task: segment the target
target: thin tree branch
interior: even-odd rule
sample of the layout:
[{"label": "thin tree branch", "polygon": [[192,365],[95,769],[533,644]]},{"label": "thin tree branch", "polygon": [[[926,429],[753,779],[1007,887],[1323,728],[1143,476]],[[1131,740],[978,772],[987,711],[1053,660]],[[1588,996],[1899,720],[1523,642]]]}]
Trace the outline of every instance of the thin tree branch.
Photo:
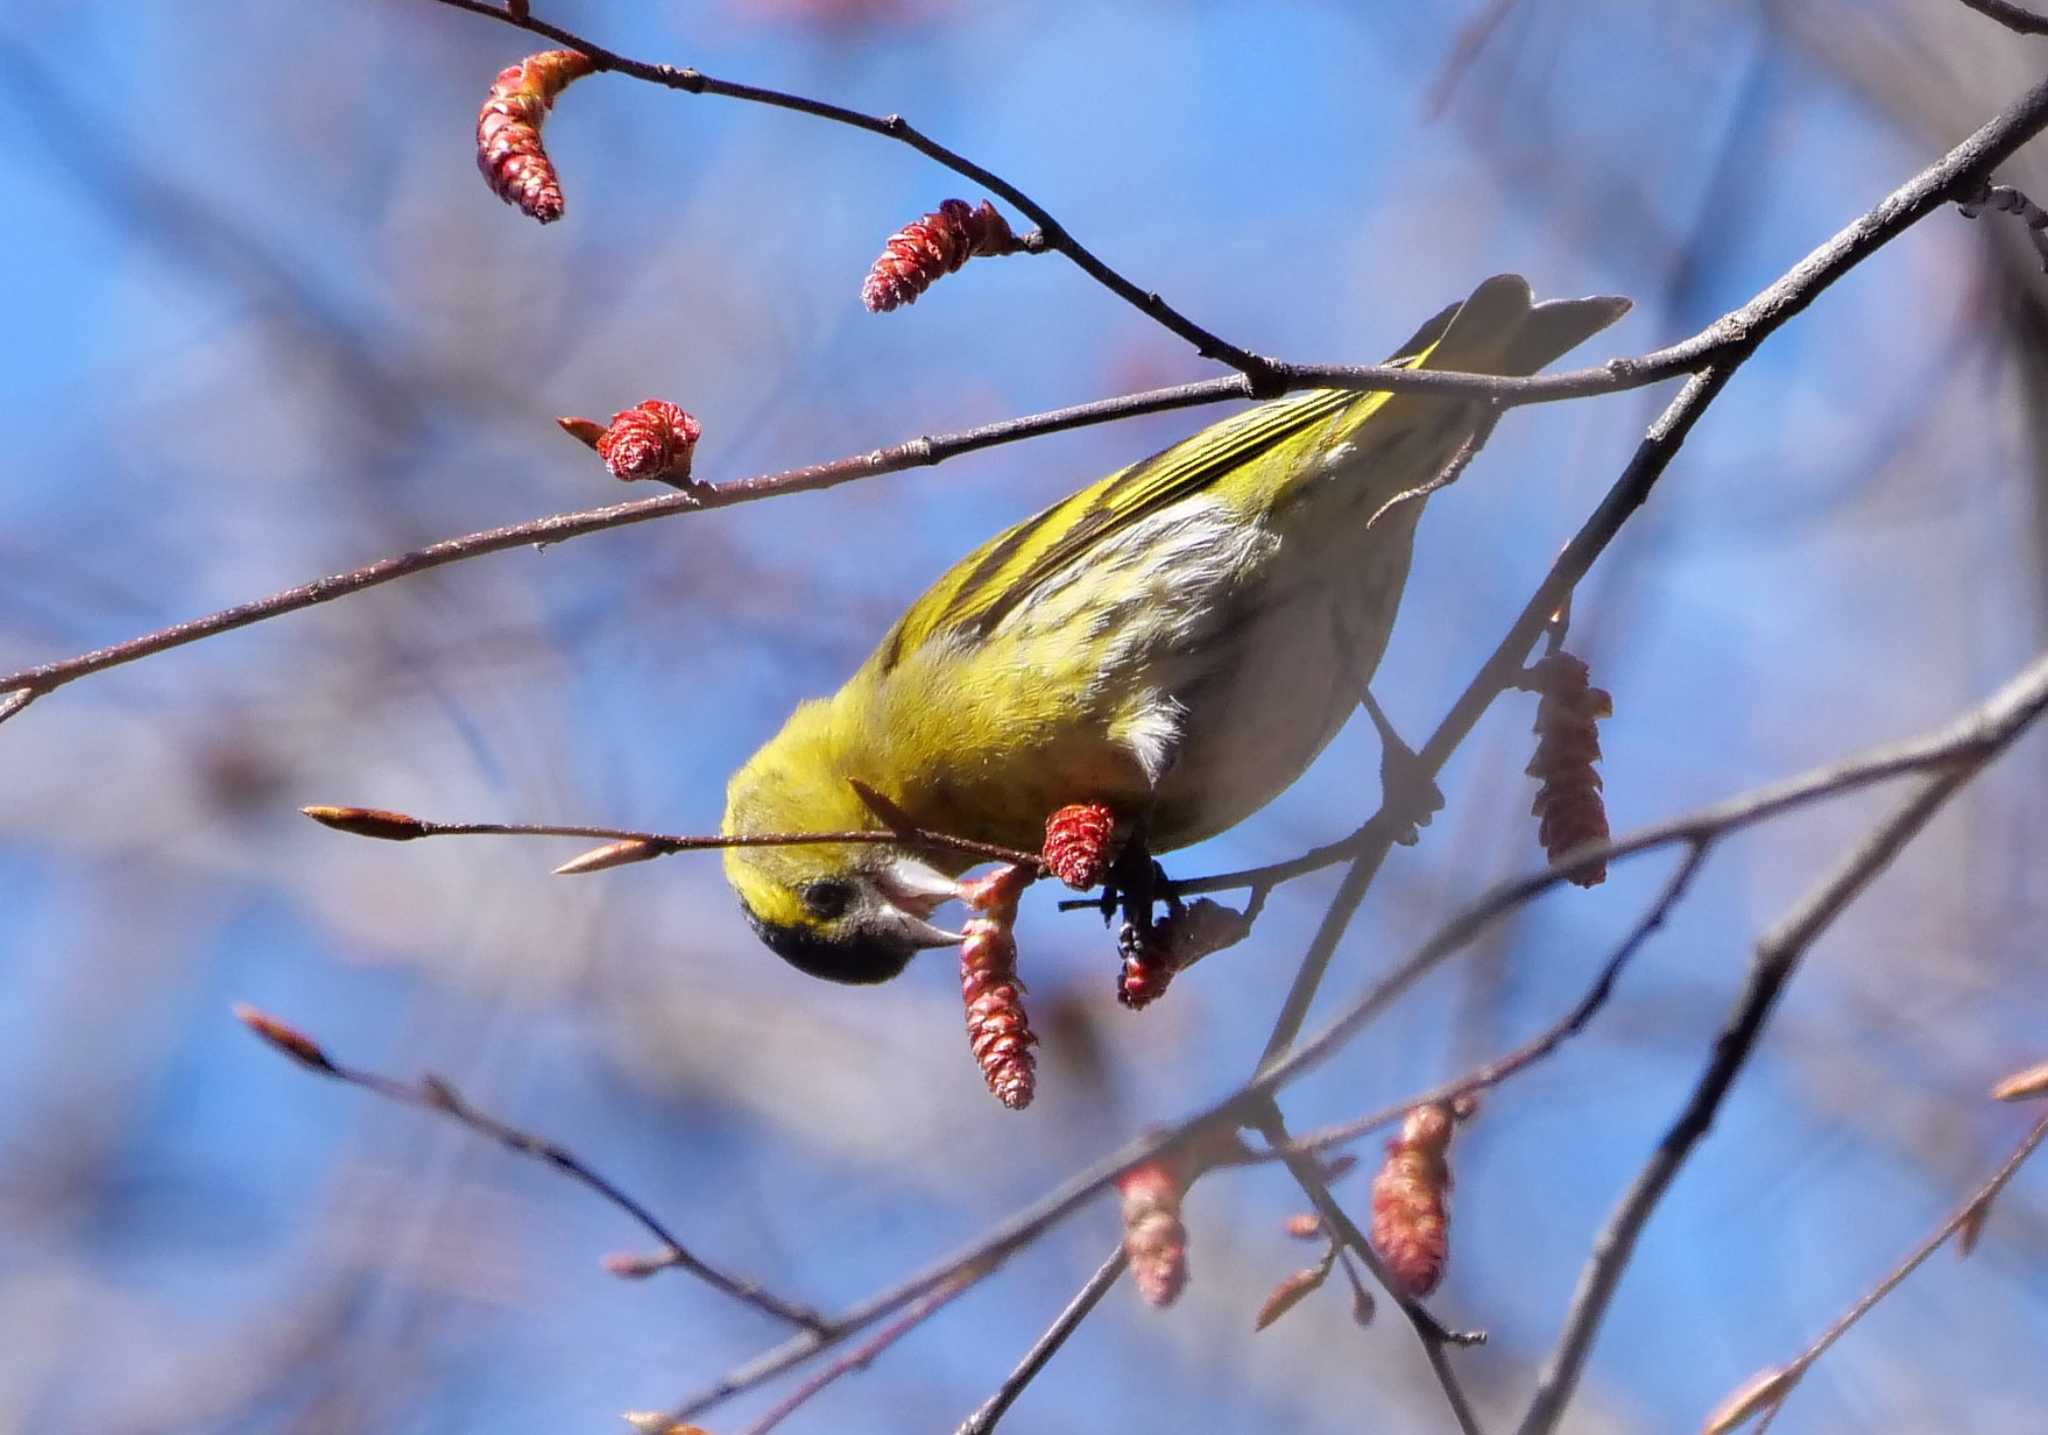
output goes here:
[{"label": "thin tree branch", "polygon": [[21,689],[0,700],[0,723],[4,723],[7,719],[16,715],[28,706],[38,694],[34,689]]},{"label": "thin tree branch", "polygon": [[[1044,865],[1041,855],[912,825],[883,828],[814,832],[679,835],[593,825],[483,822],[435,822],[384,809],[315,805],[301,808],[302,813],[325,826],[352,835],[395,841],[451,836],[515,836],[570,837],[604,840],[615,846],[631,843],[649,850],[626,861],[688,851],[846,844],[899,845],[956,851],[1042,873]],[[556,870],[566,875],[593,869],[578,864],[597,854],[587,853]],[[622,860],[604,865],[625,865]]]},{"label": "thin tree branch", "polygon": [[[845,483],[936,464],[967,453],[1020,440],[1157,412],[1255,396],[1247,380],[1239,376],[1120,396],[938,435],[924,435],[879,449],[811,465],[601,507],[550,515],[447,539],[58,661],[0,674],[0,693],[25,692],[40,695],[79,678],[449,564],[525,546],[537,548],[662,517],[728,507],[763,499],[827,489]],[[1322,386],[1493,398],[1507,406],[1638,386],[1656,378],[1611,378],[1606,369],[1582,371],[1602,388],[1532,391],[1514,388],[1533,380],[1371,366],[1303,366],[1291,366],[1282,388]]]},{"label": "thin tree branch", "polygon": [[745,1430],[744,1435],[765,1435],[831,1384],[850,1373],[866,1368],[891,1345],[933,1316],[936,1312],[975,1283],[977,1276],[969,1270],[914,1301],[901,1318],[884,1328],[872,1339],[815,1373]]},{"label": "thin tree branch", "polygon": [[436,0],[442,4],[509,24],[588,55],[596,67],[681,92],[735,99],[801,113],[897,141],[1000,196],[1038,226],[1044,247],[1064,254],[1094,280],[1196,348],[1201,357],[1218,360],[1244,373],[1262,398],[1282,392],[1269,386],[1266,360],[1219,337],[1182,315],[1159,295],[1140,288],[1085,247],[1047,209],[1009,181],[930,138],[899,115],[875,115],[794,94],[717,79],[692,68],[647,63],[621,55],[558,26],[479,0]]},{"label": "thin tree branch", "polygon": [[771,1295],[755,1282],[729,1274],[694,1255],[646,1206],[559,1145],[506,1124],[470,1106],[449,1083],[430,1073],[411,1084],[340,1064],[319,1045],[294,1028],[247,1005],[236,1006],[236,1017],[266,1042],[308,1070],[404,1105],[436,1112],[519,1153],[543,1161],[600,1196],[648,1231],[662,1247],[653,1257],[615,1258],[607,1263],[617,1274],[637,1276],[672,1266],[685,1271],[726,1294],[776,1318],[818,1333],[829,1325],[815,1310]]},{"label": "thin tree branch", "polygon": [[1565,1325],[1543,1371],[1517,1435],[1547,1435],[1556,1429],[1574,1392],[1606,1312],[1644,1226],[1695,1145],[1704,1137],[1735,1079],[1749,1059],[1778,998],[1810,946],[1892,861],[1942,806],[1989,758],[1929,778],[1840,863],[1840,867],[1758,942],[1743,993],[1715,1045],[1713,1055],[1683,1109],[1600,1232],[1579,1281]]},{"label": "thin tree branch", "polygon": [[990,1435],[1010,1407],[1121,1277],[1128,1266],[1128,1255],[1121,1241],[1109,1257],[1080,1289],[989,1399],[959,1426],[955,1435]]},{"label": "thin tree branch", "polygon": [[1373,1245],[1331,1193],[1319,1158],[1297,1150],[1277,1106],[1268,1100],[1247,1119],[1277,1152],[1322,1219],[1324,1228],[1345,1247],[1349,1247],[1365,1264],[1412,1325],[1462,1435],[1485,1435],[1449,1359],[1448,1347],[1484,1343],[1484,1333],[1450,1331],[1388,1272]]},{"label": "thin tree branch", "polygon": [[1779,1397],[1766,1415],[1766,1423],[1776,1415],[1790,1389],[1831,1346],[1963,1227],[1978,1219],[2048,1135],[2048,1116],[2044,1116],[2017,1146],[1996,1172],[1955,1210],[1949,1218],[1821,1334],[1802,1354],[1779,1370],[1783,1380]]},{"label": "thin tree branch", "polygon": [[1320,1153],[1397,1122],[1416,1106],[1447,1102],[1494,1087],[1557,1050],[1563,1043],[1583,1030],[1608,999],[1624,967],[1650,935],[1660,929],[1704,862],[1712,839],[1692,840],[1683,859],[1641,917],[1605,963],[1589,991],[1565,1016],[1524,1045],[1464,1075],[1367,1115],[1296,1136],[1289,1145],[1258,1153],[1257,1160],[1284,1159],[1291,1155]]}]

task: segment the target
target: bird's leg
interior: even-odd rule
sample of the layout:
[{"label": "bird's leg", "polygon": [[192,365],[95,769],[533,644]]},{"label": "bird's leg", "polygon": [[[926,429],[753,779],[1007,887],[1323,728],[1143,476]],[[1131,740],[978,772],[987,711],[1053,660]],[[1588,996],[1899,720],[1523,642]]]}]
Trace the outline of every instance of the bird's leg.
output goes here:
[{"label": "bird's leg", "polygon": [[1106,875],[1100,909],[1106,922],[1119,913],[1142,936],[1149,936],[1153,928],[1153,908],[1162,888],[1169,888],[1166,899],[1170,912],[1179,906],[1178,899],[1171,895],[1167,877],[1160,865],[1152,858],[1147,840],[1148,814],[1136,821]]},{"label": "bird's leg", "polygon": [[1382,746],[1381,772],[1383,791],[1383,810],[1396,825],[1395,843],[1412,847],[1419,839],[1419,828],[1429,823],[1433,815],[1445,806],[1444,796],[1420,758],[1398,735],[1368,688],[1362,693],[1361,702],[1377,730]]}]

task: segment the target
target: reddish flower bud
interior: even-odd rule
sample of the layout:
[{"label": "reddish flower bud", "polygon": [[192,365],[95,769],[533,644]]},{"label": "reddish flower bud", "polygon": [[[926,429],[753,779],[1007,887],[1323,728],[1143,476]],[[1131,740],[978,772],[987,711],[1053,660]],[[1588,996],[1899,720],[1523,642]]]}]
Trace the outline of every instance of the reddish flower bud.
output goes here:
[{"label": "reddish flower bud", "polygon": [[1024,247],[1004,218],[985,200],[977,209],[958,199],[951,199],[890,237],[862,285],[862,301],[871,312],[885,312],[913,302],[940,277],[957,271],[973,255],[1008,255]]},{"label": "reddish flower bud", "polygon": [[699,420],[676,405],[660,399],[647,399],[630,409],[619,411],[594,439],[588,436],[597,426],[588,419],[564,418],[556,421],[569,434],[592,444],[612,474],[622,481],[656,479],[679,485],[689,482],[695,446],[703,431]]},{"label": "reddish flower bud", "polygon": [[[1560,650],[1543,657],[1531,670],[1530,682],[1541,695],[1534,730],[1539,736],[1538,748],[1526,771],[1541,782],[1531,813],[1539,818],[1539,840],[1553,862],[1583,844],[1607,840],[1609,829],[1602,796],[1602,779],[1593,765],[1601,756],[1596,722],[1612,715],[1612,698],[1606,691],[1588,686],[1589,667],[1576,656]],[[1580,872],[1569,880],[1588,888],[1606,880],[1605,863]]]},{"label": "reddish flower bud", "polygon": [[1324,1231],[1320,1214],[1310,1211],[1296,1213],[1286,1218],[1283,1228],[1290,1237],[1303,1240],[1319,1239]]},{"label": "reddish flower bud", "polygon": [[1398,1137],[1388,1143],[1386,1160],[1372,1183],[1370,1237],[1392,1276],[1409,1295],[1419,1297],[1432,1292],[1440,1282],[1448,1256],[1448,1198],[1452,1183],[1446,1155],[1454,1121],[1448,1103],[1433,1103],[1411,1109]]},{"label": "reddish flower bud", "polygon": [[427,824],[416,818],[394,811],[348,806],[311,805],[300,808],[302,814],[327,827],[353,835],[396,841],[411,840],[427,834]]},{"label": "reddish flower bud", "polygon": [[1121,1175],[1115,1183],[1123,1198],[1124,1243],[1137,1287],[1145,1301],[1158,1308],[1172,1304],[1187,1283],[1186,1232],[1180,1214],[1185,1182],[1175,1163],[1156,1157]]},{"label": "reddish flower bud", "polygon": [[611,842],[585,852],[553,868],[553,875],[582,875],[649,860],[665,855],[672,849],[662,844],[639,838],[628,838]]},{"label": "reddish flower bud", "polygon": [[327,1075],[339,1074],[336,1066],[317,1044],[298,1030],[246,1003],[236,1003],[232,1010],[238,1020],[273,1047],[308,1068]]},{"label": "reddish flower bud", "polygon": [[550,50],[533,55],[499,72],[481,109],[477,124],[477,165],[494,193],[544,225],[560,218],[565,206],[555,170],[541,143],[541,126],[557,96],[567,85],[596,68],[590,58],[574,50]]},{"label": "reddish flower bud", "polygon": [[1114,854],[1115,819],[1112,810],[1100,801],[1066,805],[1047,818],[1042,856],[1051,874],[1076,891],[1085,891],[1098,886],[1105,877]]},{"label": "reddish flower bud", "polygon": [[1285,1278],[1271,1291],[1255,1316],[1254,1332],[1265,1330],[1325,1283],[1332,1267],[1330,1260],[1316,1267],[1302,1269]]}]

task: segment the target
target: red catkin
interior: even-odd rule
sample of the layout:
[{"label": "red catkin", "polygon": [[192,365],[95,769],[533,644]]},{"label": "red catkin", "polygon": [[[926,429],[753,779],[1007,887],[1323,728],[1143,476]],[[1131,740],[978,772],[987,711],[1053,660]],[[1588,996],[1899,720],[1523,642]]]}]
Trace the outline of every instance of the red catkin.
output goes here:
[{"label": "red catkin", "polygon": [[1115,819],[1112,810],[1101,802],[1083,802],[1061,807],[1046,820],[1042,857],[1051,873],[1073,890],[1085,891],[1098,886],[1107,874],[1114,852]]},{"label": "red catkin", "polygon": [[1446,1155],[1454,1120],[1450,1103],[1432,1103],[1411,1109],[1398,1136],[1387,1144],[1387,1158],[1373,1180],[1371,1192],[1371,1241],[1394,1278],[1410,1296],[1421,1297],[1433,1291],[1441,1280],[1448,1257],[1448,1199],[1452,1183]]},{"label": "red catkin", "polygon": [[[1589,686],[1588,664],[1561,649],[1547,655],[1530,669],[1531,685],[1541,694],[1534,729],[1539,743],[1526,772],[1541,783],[1530,811],[1539,819],[1539,841],[1552,861],[1587,843],[1606,841],[1609,835],[1600,776],[1594,765],[1601,756],[1597,722],[1612,715],[1612,698],[1605,690]],[[1602,863],[1576,873],[1570,880],[1586,888],[1605,881],[1606,865]]]},{"label": "red catkin", "polygon": [[476,128],[478,166],[492,192],[544,225],[562,217],[564,202],[555,168],[542,146],[541,127],[558,94],[571,82],[594,71],[594,63],[579,51],[560,49],[537,53],[499,72],[480,111]]},{"label": "red catkin", "polygon": [[962,895],[978,912],[964,925],[961,952],[961,977],[969,1045],[992,1094],[1009,1110],[1023,1110],[1035,1095],[1035,1058],[1031,1049],[1036,1043],[1023,1003],[1024,988],[1016,973],[1017,952],[1013,932],[1018,897],[1032,875],[1026,869],[1010,868],[962,888]]},{"label": "red catkin", "polygon": [[594,446],[611,473],[622,481],[657,479],[679,484],[689,478],[695,446],[703,431],[699,420],[676,405],[660,399],[648,399],[630,409],[617,412]]},{"label": "red catkin", "polygon": [[890,237],[864,280],[860,297],[870,312],[886,312],[914,302],[937,279],[960,269],[970,256],[1011,254],[1024,247],[1005,220],[986,199],[977,208],[960,199],[950,199]]},{"label": "red catkin", "polygon": [[1157,1157],[1124,1173],[1115,1183],[1122,1197],[1125,1248],[1140,1295],[1153,1307],[1167,1307],[1177,1298],[1187,1282],[1187,1233],[1180,1214],[1186,1182],[1174,1163]]}]

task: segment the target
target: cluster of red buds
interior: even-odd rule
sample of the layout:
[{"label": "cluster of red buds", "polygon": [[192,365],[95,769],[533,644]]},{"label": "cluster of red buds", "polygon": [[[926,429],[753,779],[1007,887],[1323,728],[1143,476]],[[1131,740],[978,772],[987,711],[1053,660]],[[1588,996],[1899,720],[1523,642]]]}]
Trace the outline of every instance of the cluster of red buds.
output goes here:
[{"label": "cluster of red buds", "polygon": [[633,407],[615,413],[607,426],[586,418],[564,417],[556,420],[564,431],[596,450],[612,474],[622,481],[661,480],[681,487],[689,482],[695,446],[702,434],[701,422],[678,406],[661,399],[648,399]]},{"label": "cluster of red buds", "polygon": [[1448,1258],[1448,1200],[1453,1182],[1446,1155],[1455,1121],[1470,1113],[1471,1103],[1435,1102],[1410,1109],[1398,1136],[1387,1143],[1387,1155],[1371,1186],[1371,1240],[1395,1281],[1411,1297],[1427,1296],[1440,1283]]},{"label": "cluster of red buds", "polygon": [[[1541,782],[1531,811],[1539,820],[1539,841],[1553,862],[1583,844],[1606,841],[1609,832],[1600,776],[1594,765],[1601,757],[1597,722],[1612,715],[1612,698],[1605,690],[1589,686],[1588,664],[1566,651],[1554,650],[1530,669],[1529,685],[1541,695],[1533,730],[1540,740],[1526,772]],[[1570,880],[1586,888],[1605,881],[1606,865],[1602,863],[1576,873]]]},{"label": "cluster of red buds", "polygon": [[1023,1110],[1035,1095],[1035,1059],[1031,1049],[1036,1043],[1023,1003],[1024,987],[1016,973],[1017,953],[1013,932],[1019,895],[1035,875],[1027,868],[1009,867],[962,886],[961,896],[977,913],[964,925],[961,952],[961,976],[969,1044],[991,1093],[1009,1110]]},{"label": "cluster of red buds", "polygon": [[970,257],[1013,254],[1026,246],[986,199],[977,208],[960,199],[948,199],[936,210],[905,226],[886,241],[882,254],[874,262],[862,286],[862,301],[870,312],[886,312],[913,302],[938,279],[959,270]]},{"label": "cluster of red buds", "polygon": [[1168,1307],[1179,1295],[1187,1282],[1187,1233],[1180,1214],[1187,1181],[1179,1162],[1161,1156],[1138,1165],[1117,1178],[1116,1185],[1121,1195],[1125,1250],[1140,1294],[1152,1307]]},{"label": "cluster of red buds", "polygon": [[1245,914],[1205,898],[1183,906],[1176,906],[1147,933],[1141,933],[1135,923],[1125,923],[1119,934],[1120,967],[1118,985],[1118,1000],[1131,1010],[1141,1010],[1164,993],[1174,974],[1205,956],[1241,941],[1251,930]]},{"label": "cluster of red buds", "polygon": [[481,109],[477,124],[477,164],[492,192],[544,225],[562,217],[564,202],[555,168],[541,144],[541,127],[556,98],[567,85],[595,69],[592,59],[576,50],[558,49],[535,54],[499,72]]},{"label": "cluster of red buds", "polygon": [[1061,807],[1047,819],[1041,856],[1051,874],[1075,891],[1087,891],[1099,885],[1106,877],[1114,857],[1115,817],[1110,807],[1100,802],[1083,802]]}]

